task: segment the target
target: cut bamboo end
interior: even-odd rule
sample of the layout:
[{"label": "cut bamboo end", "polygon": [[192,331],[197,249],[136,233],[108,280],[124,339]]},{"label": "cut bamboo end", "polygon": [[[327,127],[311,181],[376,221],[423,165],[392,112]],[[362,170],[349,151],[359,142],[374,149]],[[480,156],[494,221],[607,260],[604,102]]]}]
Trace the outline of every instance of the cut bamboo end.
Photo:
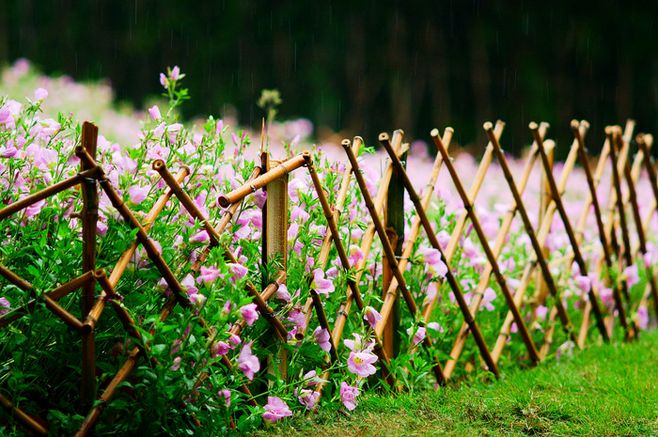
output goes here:
[{"label": "cut bamboo end", "polygon": [[385,141],[389,141],[389,135],[385,132],[383,132],[379,134],[378,140],[381,142]]},{"label": "cut bamboo end", "polygon": [[483,129],[488,132],[491,131],[493,131],[493,123],[492,123],[489,121],[488,121],[483,124]]},{"label": "cut bamboo end", "polygon": [[435,128],[431,130],[430,135],[430,136],[434,138],[439,136],[439,130],[436,128]]},{"label": "cut bamboo end", "polygon": [[341,145],[345,148],[348,149],[350,146],[350,140],[348,139],[344,139],[341,141]]},{"label": "cut bamboo end", "polygon": [[535,122],[533,121],[528,124],[530,130],[535,131],[539,129],[539,125]]},{"label": "cut bamboo end", "polygon": [[228,208],[231,204],[227,197],[223,194],[221,194],[220,196],[219,194],[218,201],[219,205],[224,208]]},{"label": "cut bamboo end", "polygon": [[450,127],[446,127],[444,131],[444,135],[449,133],[450,135],[454,134],[454,128]]},{"label": "cut bamboo end", "polygon": [[152,164],[153,171],[154,170],[159,171],[166,168],[165,162],[161,159],[156,159]]},{"label": "cut bamboo end", "polygon": [[646,145],[649,147],[653,144],[653,138],[652,134],[645,134],[643,138]]},{"label": "cut bamboo end", "polygon": [[572,121],[571,119],[570,125],[571,129],[575,132],[579,132],[579,130],[581,123],[578,122],[578,120],[574,119]]}]

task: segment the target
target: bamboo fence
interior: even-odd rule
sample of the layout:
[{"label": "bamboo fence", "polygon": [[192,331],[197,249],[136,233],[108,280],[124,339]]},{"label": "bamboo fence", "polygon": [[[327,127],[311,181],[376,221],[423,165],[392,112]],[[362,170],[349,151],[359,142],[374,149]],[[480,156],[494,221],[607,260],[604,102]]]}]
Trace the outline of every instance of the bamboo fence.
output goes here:
[{"label": "bamboo fence", "polygon": [[[401,388],[390,366],[398,351],[395,336],[400,335],[399,296],[417,326],[427,326],[436,316],[439,297],[419,302],[410,289],[404,274],[419,243],[437,251],[448,269],[438,285],[446,283],[464,320],[456,332],[454,344],[443,355],[427,334],[418,345],[410,343],[410,354],[425,354],[438,384],[446,384],[461,361],[465,369],[474,363],[459,358],[471,333],[483,368],[497,378],[500,374],[499,362],[515,325],[525,352],[518,358],[530,366],[538,364],[554,351],[555,328],[558,321],[568,342],[581,349],[590,337],[590,315],[602,342],[613,340],[617,318],[628,342],[639,335],[636,312],[651,301],[658,318],[658,287],[652,265],[646,265],[647,285],[639,301],[633,301],[624,275],[612,276],[610,271],[631,266],[646,255],[650,221],[658,203],[658,178],[649,154],[653,138],[643,133],[635,137],[638,150],[630,163],[634,123],[629,120],[624,131],[616,125],[605,128],[606,139],[594,171],[585,144],[588,122],[574,120],[571,124],[574,139],[558,182],[552,172],[554,143],[546,138],[549,124],[529,124],[532,143],[521,174],[516,179],[501,146],[504,122],[483,124],[488,143],[468,192],[448,152],[454,132],[448,127],[441,136],[436,128],[430,133],[438,152],[423,192],[418,194],[409,176],[405,157],[409,147],[401,130],[378,137],[389,158],[375,194],[370,192],[357,158],[364,142],[359,136],[342,142],[348,164],[342,173],[333,206],[310,153],[306,152],[277,162],[262,150],[261,161],[245,184],[219,197],[218,202],[225,210],[216,224],[193,201],[185,182],[191,171],[183,166],[173,175],[161,159],[151,164],[167,187],[141,222],[125,202],[96,160],[97,127],[85,122],[76,155],[80,158],[80,173],[0,209],[1,221],[40,201],[79,185],[82,198],[82,274],[48,290],[40,290],[5,266],[0,265],[0,276],[31,296],[26,304],[0,316],[0,330],[33,311],[39,301],[81,337],[80,410],[84,417],[77,435],[91,434],[102,413],[141,359],[155,367],[148,342],[142,341],[141,328],[154,333],[157,325],[143,326],[124,305],[116,287],[140,245],[173,294],[163,300],[158,320],[165,321],[177,305],[188,308],[192,306],[176,272],[170,268],[149,236],[149,230],[174,196],[188,215],[202,224],[210,239],[191,269],[197,272],[212,248],[218,247],[228,263],[239,263],[234,251],[223,237],[245,198],[262,188],[269,193],[263,209],[262,264],[278,258],[277,271],[264,276],[260,286],[247,279],[244,290],[271,326],[273,343],[290,341],[281,315],[272,309],[269,300],[287,279],[289,209],[287,179],[292,172],[307,171],[327,228],[315,264],[324,271],[334,252],[347,278],[344,299],[336,315],[327,313],[322,296],[311,285],[302,309],[307,327],[313,320],[329,333],[330,351],[324,358],[324,373],[314,390],[321,394],[331,377],[331,366],[339,360],[344,330],[354,304],[360,313],[352,315],[373,337],[383,382]],[[119,258],[108,276],[96,263],[99,237],[96,233],[99,197],[102,190],[123,220],[136,231],[136,238]],[[113,377],[98,380],[95,331],[107,305],[113,308],[127,335],[137,339]],[[490,243],[481,224],[475,202],[493,160],[497,161],[514,201],[501,219],[495,240]],[[440,244],[435,226],[427,212],[433,199],[440,171],[445,167],[463,205],[456,217],[450,239],[445,248]],[[338,228],[353,182],[368,211],[370,220],[360,243],[362,258],[352,266]],[[601,298],[596,281],[585,291],[580,309],[566,307],[563,283],[556,271],[570,271],[574,260],[582,277],[592,270],[613,293],[615,313],[601,309]],[[457,274],[457,257],[469,222],[487,259],[469,302]],[[370,251],[381,250],[384,270],[379,311],[381,319],[372,330],[361,318],[365,306],[362,278]],[[534,254],[518,278],[504,273],[498,261],[517,216]],[[486,339],[477,318],[486,288],[492,285],[492,278],[505,299],[508,311],[495,339]],[[577,160],[584,169],[589,193],[575,227],[562,201]],[[26,411],[0,392],[0,404],[31,433],[48,434],[48,422]],[[541,171],[542,189],[538,224],[533,224],[523,198],[533,171]],[[566,256],[553,256],[546,244],[556,212],[570,241]],[[595,214],[599,259],[588,263],[583,253],[583,236],[589,214]],[[641,217],[636,185],[645,170],[653,195],[646,217]],[[610,165],[612,177],[607,209],[599,201],[597,191],[606,165]],[[57,302],[80,289],[80,318]],[[413,205],[413,218],[406,234],[403,221],[404,191]],[[207,348],[215,346],[220,329],[199,318],[207,332]],[[287,355],[282,348],[277,357],[279,376],[287,378]],[[534,312],[540,304],[551,308],[542,327]],[[244,385],[239,388],[251,405],[258,405],[250,387]],[[241,334],[247,326],[240,320],[228,328],[229,334]],[[225,355],[220,361],[226,372],[234,371],[232,361]],[[544,334],[540,345],[529,326],[538,325]],[[306,329],[300,329],[292,341],[303,341]],[[202,385],[209,374],[199,374],[195,387]],[[510,286],[510,279],[519,280],[514,291]],[[580,320],[580,330],[575,327],[574,320]]]}]

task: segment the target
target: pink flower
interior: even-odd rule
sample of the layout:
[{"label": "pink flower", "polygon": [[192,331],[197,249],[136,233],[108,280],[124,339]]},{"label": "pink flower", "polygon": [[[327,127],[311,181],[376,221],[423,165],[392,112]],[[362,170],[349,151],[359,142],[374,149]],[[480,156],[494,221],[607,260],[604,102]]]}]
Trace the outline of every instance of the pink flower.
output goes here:
[{"label": "pink flower", "polygon": [[195,285],[194,277],[190,274],[188,274],[181,280],[181,284],[186,290],[187,295],[190,296],[197,294],[198,294],[198,289]]},{"label": "pink flower", "polygon": [[538,320],[545,320],[546,316],[548,312],[548,308],[546,306],[542,305],[538,305],[535,309],[535,314]]},{"label": "pink flower", "polygon": [[578,275],[575,279],[576,284],[579,289],[580,289],[582,293],[587,293],[590,291],[591,287],[591,280],[588,276]]},{"label": "pink flower", "polygon": [[203,306],[207,299],[206,296],[200,293],[199,293],[194,294],[189,296],[191,302],[197,306],[199,307]]},{"label": "pink flower", "polygon": [[374,339],[369,341],[369,342],[364,344],[363,339],[359,334],[353,333],[354,340],[347,339],[343,340],[345,346],[352,351],[357,352],[361,351],[370,352],[373,350],[375,343]]},{"label": "pink flower", "polygon": [[443,327],[437,322],[431,322],[426,325],[427,329],[431,329],[439,333],[443,333],[445,331]]},{"label": "pink flower", "polygon": [[260,371],[260,363],[257,357],[252,354],[251,346],[253,342],[249,342],[243,346],[238,359],[238,366],[240,370],[242,370],[245,375],[250,381],[253,380],[255,372]]},{"label": "pink flower", "polygon": [[361,247],[355,246],[351,247],[351,251],[348,259],[351,266],[355,266],[364,258],[363,253],[360,248]]},{"label": "pink flower", "polygon": [[199,243],[201,243],[208,242],[210,238],[208,232],[204,230],[203,230],[190,237],[190,242]]},{"label": "pink flower", "polygon": [[148,109],[149,114],[152,119],[156,121],[161,120],[162,116],[158,106],[156,105],[154,105]]},{"label": "pink flower", "polygon": [[241,315],[244,319],[248,326],[252,326],[253,323],[259,318],[259,314],[256,310],[258,306],[254,303],[250,303],[241,307],[240,310]]},{"label": "pink flower", "polygon": [[131,202],[137,205],[141,204],[146,198],[150,190],[148,187],[141,187],[137,185],[132,185],[128,190],[129,197]]},{"label": "pink flower", "polygon": [[644,306],[640,306],[637,311],[637,316],[639,328],[643,330],[646,330],[648,326],[649,322],[649,318],[648,309]]},{"label": "pink flower", "polygon": [[163,74],[165,73],[160,73],[159,78],[160,83],[164,88],[168,88],[168,82],[169,84],[167,77]]},{"label": "pink flower", "polygon": [[169,125],[166,130],[167,130],[168,138],[170,143],[175,143],[178,137],[179,132],[180,132],[183,127],[183,125],[179,123],[175,123],[170,125]]},{"label": "pink flower", "polygon": [[0,124],[10,125],[13,124],[13,119],[12,114],[10,110],[7,106],[2,106],[4,107],[0,107]]},{"label": "pink flower", "polygon": [[180,72],[180,68],[176,65],[171,70],[169,74],[169,78],[173,81],[177,81],[181,76]]},{"label": "pink flower", "polygon": [[299,231],[299,224],[295,222],[293,222],[289,227],[287,233],[287,237],[289,241],[293,241],[297,236]]},{"label": "pink flower", "polygon": [[426,302],[430,302],[434,300],[437,296],[438,292],[437,287],[437,283],[433,281],[434,282],[430,282],[426,291]]},{"label": "pink flower", "polygon": [[34,92],[34,96],[36,101],[41,101],[45,100],[48,96],[48,92],[46,89],[42,88],[37,88]]},{"label": "pink flower", "polygon": [[179,356],[174,358],[172,366],[170,368],[171,371],[175,371],[179,370],[180,366],[181,366],[182,358]]},{"label": "pink flower", "polygon": [[229,338],[229,341],[231,345],[233,345],[232,349],[233,347],[234,349],[237,345],[241,344],[242,340],[239,336],[235,334],[231,334]]},{"label": "pink flower", "polygon": [[275,294],[276,298],[277,298],[288,303],[291,302],[291,296],[285,284],[280,284],[277,289],[276,293]]},{"label": "pink flower", "polygon": [[219,277],[220,273],[216,266],[207,267],[203,266],[200,269],[200,274],[196,281],[199,283],[203,283],[207,285],[212,283]]},{"label": "pink flower", "polygon": [[[426,328],[422,326],[419,326],[414,334],[413,338],[412,342],[413,341],[414,345],[417,345],[421,343],[425,339],[426,335]],[[408,334],[411,334],[413,328],[409,328],[407,331]]]},{"label": "pink flower", "polygon": [[238,263],[230,263],[227,265],[231,268],[230,269],[233,274],[234,279],[240,279],[244,277],[248,272],[248,269],[242,265]]},{"label": "pink flower", "polygon": [[363,317],[368,323],[372,329],[375,329],[377,324],[382,318],[382,317],[378,311],[376,310],[371,306],[367,306],[364,310],[364,317]]},{"label": "pink flower", "polygon": [[362,352],[357,352],[351,351],[348,360],[348,370],[358,376],[363,377],[367,377],[371,375],[376,373],[376,369],[373,365],[377,360],[377,356],[369,352],[361,351]]},{"label": "pink flower", "polygon": [[293,323],[297,328],[302,329],[306,329],[306,318],[301,308],[296,307],[291,310],[288,315],[287,320]]},{"label": "pink flower", "polygon": [[285,417],[292,416],[292,412],[289,408],[285,402],[278,397],[268,396],[268,403],[264,407],[265,411],[262,416],[265,421],[269,423],[273,423],[278,421]]},{"label": "pink flower", "polygon": [[637,265],[633,264],[633,265],[629,266],[624,269],[624,277],[625,275],[627,285],[629,288],[638,283],[639,283],[639,275]]},{"label": "pink flower", "polygon": [[214,343],[212,347],[212,352],[215,357],[220,356],[226,355],[228,352],[230,348],[228,344],[226,342],[222,341],[217,341],[219,342]]},{"label": "pink flower", "polygon": [[45,205],[47,200],[43,199],[25,208],[25,214],[28,219],[33,217],[40,213],[42,209]]},{"label": "pink flower", "polygon": [[295,390],[295,393],[298,397],[299,402],[303,405],[309,410],[312,410],[315,406],[320,397],[320,393],[313,390],[307,389],[303,389],[301,390]]},{"label": "pink flower", "polygon": [[291,221],[299,221],[300,223],[304,223],[309,220],[310,216],[304,209],[299,206],[297,206],[291,211],[291,215],[290,217]]},{"label": "pink flower", "polygon": [[0,316],[4,315],[4,314],[8,313],[11,308],[11,305],[8,299],[4,297],[0,297]]},{"label": "pink flower", "polygon": [[343,404],[349,411],[353,411],[357,405],[355,401],[360,392],[359,391],[358,387],[348,385],[347,383],[343,381],[340,388],[340,399]]},{"label": "pink flower", "polygon": [[262,190],[259,190],[254,193],[253,197],[254,199],[254,203],[259,207],[257,208],[262,209],[265,203],[267,196],[266,192]]},{"label": "pink flower", "polygon": [[432,248],[422,248],[418,250],[421,255],[424,262],[428,265],[430,271],[436,274],[441,277],[445,277],[447,273],[447,267],[442,260],[440,252],[436,249]]},{"label": "pink flower", "polygon": [[610,310],[612,311],[613,310],[615,305],[613,292],[611,288],[607,287],[603,287],[599,290],[599,294],[601,298],[602,303]]},{"label": "pink flower", "polygon": [[223,397],[224,397],[226,406],[227,408],[230,407],[231,403],[231,394],[230,390],[226,389],[225,389],[218,391],[218,396]]},{"label": "pink flower", "polygon": [[324,272],[320,269],[315,269],[313,272],[314,280],[311,286],[315,289],[315,291],[326,296],[327,296],[335,290],[334,286],[332,281],[325,278]]},{"label": "pink flower", "polygon": [[450,235],[447,231],[443,230],[437,234],[437,238],[439,242],[439,244],[442,250],[446,249],[451,239]]},{"label": "pink flower", "polygon": [[319,326],[314,330],[313,335],[320,348],[326,352],[329,352],[331,349],[330,335],[327,329],[326,329]]},{"label": "pink flower", "polygon": [[491,288],[487,287],[483,293],[482,304],[488,311],[493,311],[495,308],[493,304],[491,302],[496,299],[496,295],[495,291]]}]

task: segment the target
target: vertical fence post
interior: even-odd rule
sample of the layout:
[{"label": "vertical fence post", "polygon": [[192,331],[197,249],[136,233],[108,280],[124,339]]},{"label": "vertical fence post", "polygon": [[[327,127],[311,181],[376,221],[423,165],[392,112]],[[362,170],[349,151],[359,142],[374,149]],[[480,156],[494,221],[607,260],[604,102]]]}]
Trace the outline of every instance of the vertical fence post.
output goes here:
[{"label": "vertical fence post", "polygon": [[[83,272],[94,271],[96,262],[96,229],[98,217],[98,199],[97,184],[95,179],[90,178],[83,181],[82,186],[83,207],[81,216],[82,222],[83,254]],[[95,372],[95,349],[94,330],[84,334],[82,338],[81,395],[81,407],[85,409],[89,408],[95,398],[96,387]],[[96,156],[98,128],[89,122],[84,122],[82,129],[82,135],[81,144],[85,151],[95,160]],[[81,303],[82,320],[84,320],[94,304],[95,296],[95,282],[89,281],[84,285]],[[87,170],[92,167],[82,159],[81,164],[81,171]]]},{"label": "vertical fence post", "polygon": [[[262,213],[262,261],[264,266],[276,266],[276,271],[272,271],[268,268],[264,269],[267,274],[263,276],[262,288],[266,287],[273,277],[281,271],[287,271],[287,251],[288,244],[287,240],[288,226],[288,176],[287,174],[267,184],[264,188],[267,194]],[[283,380],[287,379],[287,352],[286,348],[281,348],[277,357],[279,374]],[[261,157],[261,162],[263,173],[281,164],[281,161],[271,160],[267,152],[262,152]],[[275,363],[270,363],[271,372]]]},{"label": "vertical fence post", "polygon": [[[404,185],[400,174],[395,170],[391,178],[387,195],[386,207],[384,209],[386,232],[396,257],[401,257],[404,238]],[[396,298],[392,308],[391,315],[383,331],[383,346],[387,356],[393,358],[398,355],[400,344],[399,332],[400,322],[400,310],[399,299]],[[382,298],[385,298],[393,277],[390,265],[384,254],[383,265],[383,279]],[[391,140],[391,144],[400,144],[404,133],[399,129],[394,131]],[[406,169],[407,152],[401,155],[401,161]]]},{"label": "vertical fence post", "polygon": [[[538,220],[538,224],[537,229],[540,229],[550,202],[552,201],[551,191],[545,170],[542,166],[540,180],[540,200]],[[536,269],[535,278],[535,282],[536,286],[534,304],[535,307],[546,300],[549,291],[547,285],[540,269]],[[554,162],[554,147],[546,147],[546,151],[551,170],[552,170]],[[550,252],[545,242],[543,248],[544,256],[548,259]]]}]

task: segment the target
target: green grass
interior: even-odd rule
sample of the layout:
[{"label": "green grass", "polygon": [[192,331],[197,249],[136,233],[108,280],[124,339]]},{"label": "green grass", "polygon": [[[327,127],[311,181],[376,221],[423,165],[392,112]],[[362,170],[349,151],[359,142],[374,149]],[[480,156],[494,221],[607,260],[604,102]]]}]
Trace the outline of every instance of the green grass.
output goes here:
[{"label": "green grass", "polygon": [[328,411],[298,416],[261,432],[262,435],[350,435],[355,436],[386,435],[619,435],[658,436],[658,331],[644,334],[640,340],[631,344],[616,344],[590,347],[558,362],[547,362],[531,370],[507,372],[500,380],[487,385],[480,383],[464,384],[435,392],[407,393],[395,397],[371,395],[363,397],[357,410],[348,415],[341,411]]}]

